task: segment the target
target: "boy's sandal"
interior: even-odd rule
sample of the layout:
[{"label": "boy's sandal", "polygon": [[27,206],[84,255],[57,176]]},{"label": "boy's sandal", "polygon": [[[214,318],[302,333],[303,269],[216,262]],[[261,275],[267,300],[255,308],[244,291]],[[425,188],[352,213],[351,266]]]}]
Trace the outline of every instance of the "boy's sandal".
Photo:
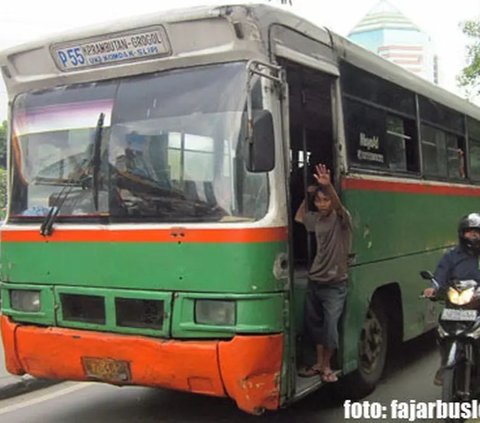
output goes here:
[{"label": "boy's sandal", "polygon": [[321,380],[324,382],[329,383],[333,383],[338,381],[338,379],[334,372],[330,370],[330,371],[323,372],[321,375]]},{"label": "boy's sandal", "polygon": [[298,375],[301,377],[305,377],[322,376],[322,371],[319,369],[313,366],[304,366],[306,367],[302,367],[298,372]]}]

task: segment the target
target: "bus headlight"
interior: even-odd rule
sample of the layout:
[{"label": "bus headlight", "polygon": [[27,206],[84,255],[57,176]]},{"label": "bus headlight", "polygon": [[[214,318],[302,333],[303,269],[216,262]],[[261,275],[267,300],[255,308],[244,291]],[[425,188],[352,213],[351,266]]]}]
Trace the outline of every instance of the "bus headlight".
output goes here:
[{"label": "bus headlight", "polygon": [[40,311],[40,291],[30,290],[10,290],[10,302],[11,308],[18,311],[27,312],[36,312]]},{"label": "bus headlight", "polygon": [[223,326],[231,326],[235,325],[235,310],[236,308],[235,301],[213,300],[196,300],[195,305],[195,319],[196,323]]}]

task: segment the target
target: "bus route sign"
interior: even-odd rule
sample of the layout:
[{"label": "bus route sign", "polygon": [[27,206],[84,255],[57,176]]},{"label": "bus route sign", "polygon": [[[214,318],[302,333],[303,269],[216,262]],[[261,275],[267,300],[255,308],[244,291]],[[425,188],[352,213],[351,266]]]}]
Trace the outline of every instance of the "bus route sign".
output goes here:
[{"label": "bus route sign", "polygon": [[158,56],[165,56],[170,54],[170,47],[166,33],[163,27],[159,26],[152,27],[128,32],[113,34],[106,36],[81,40],[67,43],[55,44],[51,46],[50,50],[53,58],[58,67],[62,71],[70,71],[87,67],[104,66],[115,63],[138,60],[144,60]]}]

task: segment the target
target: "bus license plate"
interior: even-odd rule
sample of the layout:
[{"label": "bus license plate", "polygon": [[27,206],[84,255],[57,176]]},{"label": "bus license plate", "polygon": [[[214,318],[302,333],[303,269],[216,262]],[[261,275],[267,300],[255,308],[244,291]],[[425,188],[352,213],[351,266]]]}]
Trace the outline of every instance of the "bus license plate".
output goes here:
[{"label": "bus license plate", "polygon": [[130,370],[129,363],[125,361],[102,358],[82,357],[83,365],[86,376],[97,380],[113,382],[126,382],[130,381]]},{"label": "bus license plate", "polygon": [[475,310],[450,309],[444,309],[441,316],[441,320],[456,321],[472,321],[476,320],[477,315],[477,311]]}]

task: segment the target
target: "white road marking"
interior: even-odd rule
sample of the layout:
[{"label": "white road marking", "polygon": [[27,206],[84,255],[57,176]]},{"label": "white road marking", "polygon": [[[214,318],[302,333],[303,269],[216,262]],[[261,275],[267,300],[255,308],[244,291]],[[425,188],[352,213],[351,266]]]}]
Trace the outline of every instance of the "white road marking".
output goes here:
[{"label": "white road marking", "polygon": [[0,415],[1,415],[24,408],[59,397],[85,388],[94,385],[91,383],[86,382],[84,383],[78,383],[74,385],[52,393],[48,394],[29,400],[13,405],[4,408],[0,408]]}]

